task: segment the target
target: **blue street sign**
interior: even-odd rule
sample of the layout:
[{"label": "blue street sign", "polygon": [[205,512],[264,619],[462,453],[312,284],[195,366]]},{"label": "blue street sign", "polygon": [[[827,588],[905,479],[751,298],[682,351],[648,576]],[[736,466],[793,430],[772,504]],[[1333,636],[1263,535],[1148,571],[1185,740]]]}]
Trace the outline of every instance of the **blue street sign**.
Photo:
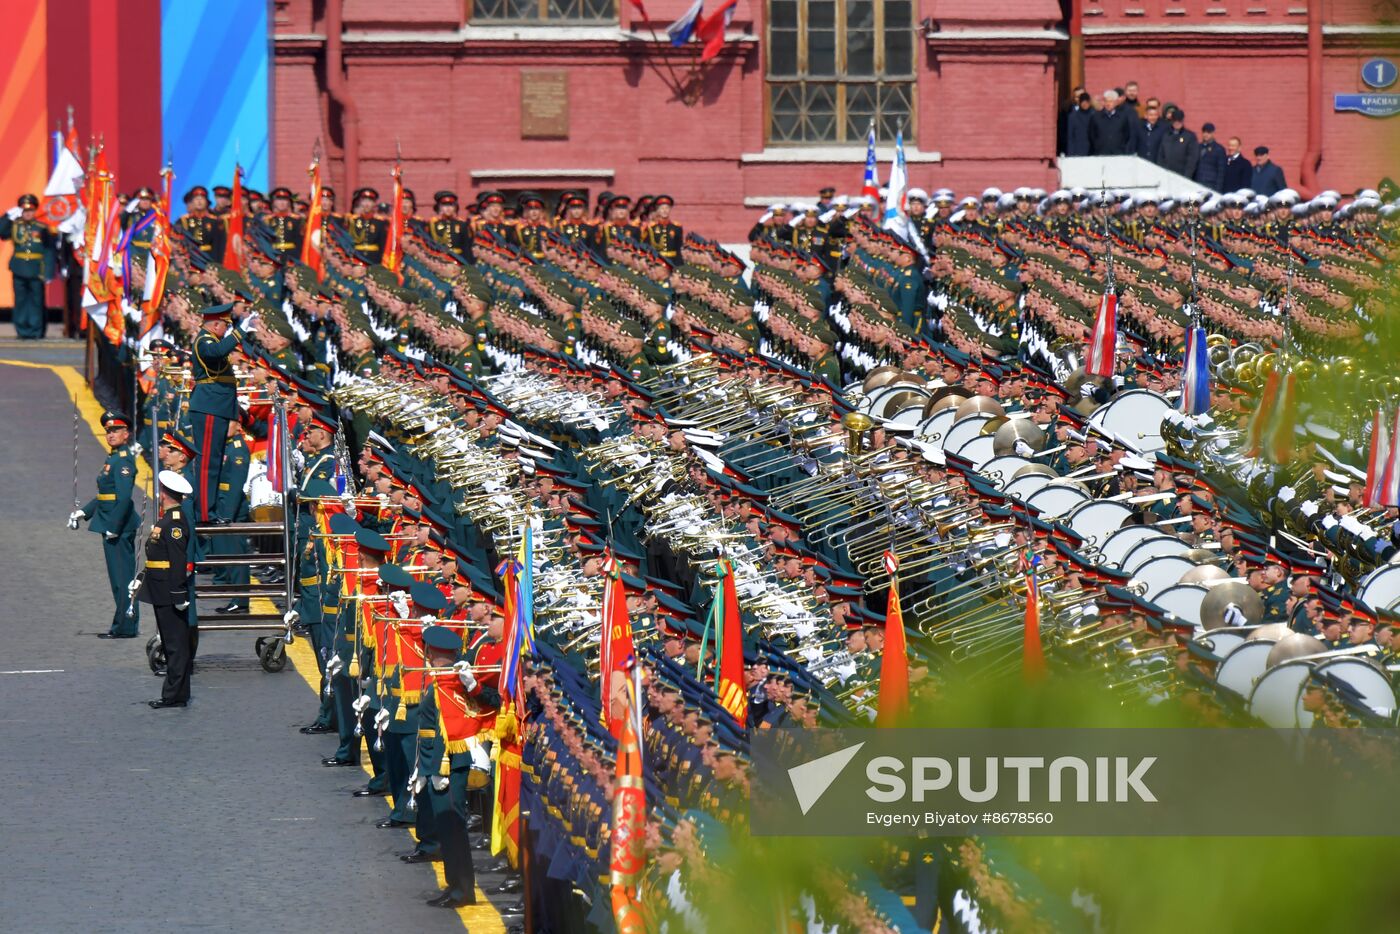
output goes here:
[{"label": "blue street sign", "polygon": [[1382,89],[1389,87],[1397,81],[1397,66],[1392,61],[1384,59],[1371,59],[1362,66],[1361,76],[1365,84],[1371,88]]},{"label": "blue street sign", "polygon": [[1334,94],[1334,110],[1339,111],[1352,111],[1375,117],[1389,117],[1400,113],[1400,94],[1339,94]]}]

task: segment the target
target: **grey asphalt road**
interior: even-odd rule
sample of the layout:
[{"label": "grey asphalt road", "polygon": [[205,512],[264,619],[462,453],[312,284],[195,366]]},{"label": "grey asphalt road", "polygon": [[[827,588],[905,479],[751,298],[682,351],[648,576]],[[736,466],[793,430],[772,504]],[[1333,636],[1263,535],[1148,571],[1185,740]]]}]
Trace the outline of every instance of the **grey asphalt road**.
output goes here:
[{"label": "grey asphalt road", "polygon": [[[373,827],[386,812],[383,798],[350,798],[366,776],[356,770],[322,768],[319,759],[334,752],[334,736],[303,736],[296,731],[315,712],[315,694],[292,667],[278,674],[263,673],[253,655],[252,634],[214,634],[203,641],[189,709],[152,711],[145,702],[159,695],[159,682],[147,668],[143,648],[154,618],[142,618],[140,639],[113,642],[96,638],[109,624],[111,605],[98,535],[64,528],[72,497],[72,408],[62,384],[50,370],[0,365],[0,575],[0,785],[6,796],[0,811],[0,929],[14,931],[286,931],[355,930],[462,931],[461,918],[423,903],[438,891],[430,867],[405,865],[393,856],[413,845],[406,832]],[[80,432],[80,494],[87,499],[104,452],[85,424]],[[37,351],[13,355],[5,348],[0,355],[33,361]]]}]

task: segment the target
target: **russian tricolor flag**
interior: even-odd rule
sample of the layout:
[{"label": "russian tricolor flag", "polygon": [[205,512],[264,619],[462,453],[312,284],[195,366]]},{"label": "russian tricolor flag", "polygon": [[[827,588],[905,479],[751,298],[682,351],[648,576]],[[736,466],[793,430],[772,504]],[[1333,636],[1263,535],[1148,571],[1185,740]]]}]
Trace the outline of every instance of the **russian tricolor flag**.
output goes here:
[{"label": "russian tricolor flag", "polygon": [[872,120],[868,128],[867,148],[867,155],[864,178],[862,188],[862,196],[867,196],[873,198],[879,198],[879,184],[877,171],[875,126]]},{"label": "russian tricolor flag", "polygon": [[1188,331],[1182,375],[1181,411],[1186,415],[1198,416],[1207,412],[1210,407],[1210,377],[1208,363],[1208,349],[1205,329],[1197,325]]},{"label": "russian tricolor flag", "polygon": [[680,47],[689,41],[695,30],[696,24],[702,11],[704,0],[695,0],[691,7],[680,17],[671,24],[665,30],[673,46]]}]

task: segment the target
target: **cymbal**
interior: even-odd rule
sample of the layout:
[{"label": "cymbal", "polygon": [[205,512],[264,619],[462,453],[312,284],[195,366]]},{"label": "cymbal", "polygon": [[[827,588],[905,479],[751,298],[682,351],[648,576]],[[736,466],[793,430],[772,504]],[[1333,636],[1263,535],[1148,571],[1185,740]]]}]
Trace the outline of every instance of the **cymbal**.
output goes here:
[{"label": "cymbal", "polygon": [[1263,640],[1278,641],[1291,634],[1292,630],[1284,623],[1271,623],[1255,627],[1246,638],[1246,641],[1254,641]]},{"label": "cymbal", "polygon": [[900,367],[889,365],[873,368],[862,381],[862,390],[868,394],[873,390],[887,385],[903,373]]},{"label": "cymbal", "polygon": [[923,410],[923,418],[926,419],[945,408],[954,407],[972,395],[969,391],[960,386],[944,386],[934,389]]},{"label": "cymbal", "polygon": [[1051,478],[1058,478],[1059,476],[1054,469],[1045,464],[1037,463],[1031,463],[1019,467],[1013,474],[1011,479],[1016,479],[1022,476],[1033,475],[1039,475]]},{"label": "cymbal", "polygon": [[1312,636],[1296,632],[1292,632],[1279,640],[1270,650],[1266,659],[1266,669],[1270,669],[1285,661],[1307,655],[1319,654],[1327,651],[1326,646],[1319,640]]},{"label": "cymbal", "polygon": [[1208,549],[1200,548],[1192,548],[1180,555],[1193,563],[1200,564],[1212,564],[1220,558],[1219,554]]},{"label": "cymbal", "polygon": [[995,416],[1001,416],[1005,414],[1003,407],[995,400],[986,396],[974,396],[965,400],[958,406],[956,414],[955,421],[961,420],[969,415],[980,413]]},{"label": "cymbal", "polygon": [[[1257,625],[1262,618],[1264,610],[1262,599],[1248,584],[1232,581],[1214,586],[1201,602],[1200,617],[1202,625],[1209,630],[1229,626],[1223,617],[1228,606],[1235,605],[1245,616],[1246,625]],[[1191,571],[1182,577],[1184,581]]]},{"label": "cymbal", "polygon": [[900,411],[912,405],[921,403],[924,398],[922,393],[907,389],[893,392],[881,403],[881,417],[890,418]]},{"label": "cymbal", "polygon": [[1005,416],[996,416],[983,422],[979,432],[980,435],[994,435],[999,428],[1010,420]]},{"label": "cymbal", "polygon": [[1088,375],[1082,366],[1072,371],[1065,381],[1065,390],[1070,398],[1079,396],[1082,386],[1086,383],[1090,383],[1097,387],[1102,386],[1105,380],[1101,377]]},{"label": "cymbal", "polygon": [[[1199,564],[1194,568],[1185,572],[1179,580],[1179,583],[1187,584],[1194,583],[1205,583],[1216,580],[1225,580],[1231,577],[1229,573],[1222,569],[1213,565]],[[1200,549],[1193,549],[1182,555],[1189,560],[1195,561],[1199,559],[1190,556],[1193,551],[1203,551],[1207,556],[1213,553]]]},{"label": "cymbal", "polygon": [[999,426],[994,433],[993,452],[998,455],[1015,453],[1016,441],[1023,441],[1033,449],[1038,451],[1044,448],[1046,441],[1046,433],[1029,418],[1010,419]]}]

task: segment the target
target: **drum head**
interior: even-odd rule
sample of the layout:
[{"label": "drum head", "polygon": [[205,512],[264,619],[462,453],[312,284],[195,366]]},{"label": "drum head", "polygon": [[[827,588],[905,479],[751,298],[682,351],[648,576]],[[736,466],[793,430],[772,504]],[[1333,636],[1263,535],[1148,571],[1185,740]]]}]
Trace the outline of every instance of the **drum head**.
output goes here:
[{"label": "drum head", "polygon": [[1273,645],[1272,641],[1266,640],[1244,641],[1229,652],[1224,658],[1218,667],[1216,674],[1217,683],[1242,697],[1249,697],[1257,680],[1264,673],[1267,656]]},{"label": "drum head", "polygon": [[1004,490],[1011,481],[1016,471],[1031,462],[1024,458],[1014,454],[997,456],[978,467],[979,472],[985,476],[999,487]]},{"label": "drum head", "polygon": [[891,397],[907,388],[887,385],[883,385],[874,389],[866,396],[859,409],[862,413],[876,417],[882,413],[885,402]]},{"label": "drum head", "polygon": [[980,436],[982,424],[993,416],[987,414],[977,413],[959,420],[949,428],[943,440],[943,446],[945,451],[957,452],[967,441]]},{"label": "drum head", "polygon": [[1093,500],[1080,505],[1067,515],[1065,522],[1074,531],[1085,539],[1085,547],[1096,548],[1109,538],[1113,532],[1117,531],[1132,514],[1131,508],[1119,502],[1103,500]]},{"label": "drum head", "polygon": [[1189,548],[1185,543],[1169,536],[1158,538],[1146,538],[1130,549],[1123,559],[1120,570],[1133,574],[1137,568],[1150,559],[1165,555],[1179,556]]},{"label": "drum head", "polygon": [[[1200,611],[1201,603],[1208,592],[1207,588],[1198,585],[1177,583],[1160,591],[1153,599],[1154,603],[1180,620],[1200,626]],[[1217,649],[1215,654],[1224,654]]]},{"label": "drum head", "polygon": [[1215,654],[1223,658],[1239,645],[1244,644],[1245,636],[1241,630],[1229,628],[1223,628],[1201,633],[1196,637],[1197,641],[1211,649]]},{"label": "drum head", "polygon": [[1146,584],[1147,589],[1143,596],[1150,601],[1155,601],[1155,596],[1170,587],[1176,586],[1182,575],[1193,566],[1188,560],[1176,555],[1162,555],[1150,559],[1139,566],[1132,573],[1133,578]]},{"label": "drum head", "polygon": [[1346,682],[1360,694],[1365,704],[1378,714],[1388,717],[1395,715],[1397,705],[1395,692],[1388,677],[1372,662],[1354,656],[1337,658],[1321,662],[1316,669],[1319,673],[1325,673]]},{"label": "drum head", "polygon": [[1164,416],[1171,406],[1165,398],[1154,392],[1142,389],[1133,389],[1120,393],[1093,413],[1088,421],[1143,453],[1162,451],[1166,446],[1161,434],[1161,426]]},{"label": "drum head", "polygon": [[1299,699],[1304,685],[1309,677],[1311,666],[1305,661],[1291,661],[1276,666],[1266,672],[1259,678],[1249,696],[1249,713],[1272,728],[1293,728],[1298,726]]},{"label": "drum head", "polygon": [[1010,481],[1003,489],[1006,494],[1026,503],[1033,495],[1051,483],[1051,478],[1037,474],[1025,474]]},{"label": "drum head", "polygon": [[1090,500],[1089,495],[1077,487],[1055,482],[1051,482],[1026,499],[1027,505],[1036,510],[1039,516],[1046,519],[1055,519],[1067,514],[1080,504]]},{"label": "drum head", "polygon": [[946,408],[922,420],[917,435],[923,439],[936,443],[942,448],[945,436],[956,420],[955,410]]},{"label": "drum head", "polygon": [[1099,548],[1102,561],[1112,567],[1119,567],[1130,550],[1142,541],[1153,538],[1169,538],[1165,534],[1149,526],[1137,525],[1123,526],[1112,533]]},{"label": "drum head", "polygon": [[1367,576],[1358,593],[1358,599],[1373,609],[1395,609],[1400,603],[1400,564],[1380,568]]},{"label": "drum head", "polygon": [[885,422],[902,425],[913,426],[918,426],[922,420],[922,405],[912,405],[904,408],[895,413],[894,416],[887,418]]},{"label": "drum head", "polygon": [[981,466],[990,461],[996,456],[994,451],[995,443],[994,437],[989,435],[980,435],[965,442],[955,453],[966,459],[972,464],[974,469],[980,470]]}]

